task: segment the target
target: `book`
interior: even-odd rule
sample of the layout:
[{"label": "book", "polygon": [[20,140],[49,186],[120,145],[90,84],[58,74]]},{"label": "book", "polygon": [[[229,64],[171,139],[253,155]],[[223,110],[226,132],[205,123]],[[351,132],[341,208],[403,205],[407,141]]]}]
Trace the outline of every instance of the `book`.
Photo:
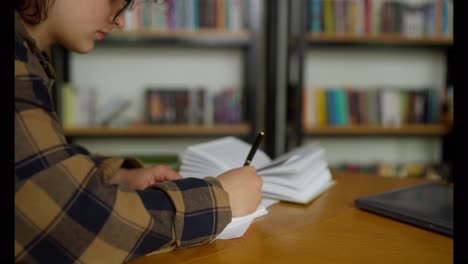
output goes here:
[{"label": "book", "polygon": [[334,13],[333,2],[331,1],[324,1],[323,4],[323,14],[324,28],[323,32],[329,34],[330,34],[334,33],[335,29],[334,20]]},{"label": "book", "polygon": [[246,8],[245,4],[243,0],[230,0],[229,10],[229,14],[228,14],[230,22],[229,23],[229,29],[232,31],[238,31],[243,29],[244,27],[244,13]]},{"label": "book", "polygon": [[334,33],[338,35],[342,35],[345,34],[345,26],[346,28],[345,22],[346,24],[345,17],[345,4],[343,0],[339,0],[341,1],[333,1],[334,15]]},{"label": "book", "polygon": [[[317,197],[334,184],[335,182],[332,178],[325,157],[325,151],[317,141],[296,148],[272,160],[262,149],[258,149],[250,165],[256,167],[257,173],[263,180],[262,191],[263,198],[275,199],[282,201],[303,204],[307,204]],[[184,178],[188,177],[203,178],[209,175],[219,175],[231,169],[242,166],[251,148],[251,144],[232,136],[228,136],[189,146],[180,156],[180,167],[179,174]]]},{"label": "book", "polygon": [[349,115],[348,107],[349,103],[347,95],[347,93],[344,88],[340,88],[336,90],[337,103],[336,107],[337,117],[337,125],[342,126],[348,125],[349,123],[348,119]]},{"label": "book", "polygon": [[328,124],[327,110],[326,99],[326,92],[323,88],[319,87],[318,87],[313,91],[315,92],[316,108],[315,107],[316,112],[317,126],[324,126]]},{"label": "book", "polygon": [[402,12],[402,28],[403,28],[402,32],[404,36],[411,37],[422,37],[424,34],[424,24],[429,25],[429,23],[424,23],[424,6],[422,0],[412,0],[407,2]]},{"label": "book", "polygon": [[316,111],[315,96],[315,92],[313,89],[305,88],[303,90],[303,94],[304,94],[302,98],[303,100],[303,109],[302,124],[306,127],[313,127],[317,125],[316,116],[317,116]]},{"label": "book", "polygon": [[74,125],[73,106],[74,90],[71,84],[72,83],[64,83],[62,88],[61,91],[61,113],[62,125],[65,127],[71,127]]},{"label": "book", "polygon": [[322,32],[321,17],[321,8],[322,1],[320,0],[310,0],[309,4],[310,12],[310,19],[309,30],[312,32],[316,33],[320,33]]}]

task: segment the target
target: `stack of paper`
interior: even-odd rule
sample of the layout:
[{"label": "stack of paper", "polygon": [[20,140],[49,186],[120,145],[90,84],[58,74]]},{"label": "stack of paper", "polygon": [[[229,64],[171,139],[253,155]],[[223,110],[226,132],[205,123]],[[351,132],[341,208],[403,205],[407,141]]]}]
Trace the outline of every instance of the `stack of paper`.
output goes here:
[{"label": "stack of paper", "polygon": [[[304,204],[308,203],[317,197],[335,183],[331,176],[325,156],[325,151],[317,141],[310,144],[304,145],[280,156],[273,160],[260,149],[256,153],[250,165],[256,167],[258,176],[262,177],[263,183],[262,192],[264,198],[268,198]],[[181,162],[180,173],[183,177],[193,177],[202,178],[208,175],[219,175],[228,170],[242,166],[250,150],[251,145],[235,137],[224,137],[218,139],[199,144],[193,145],[187,148],[180,157]]]},{"label": "stack of paper", "polygon": [[241,217],[234,217],[231,222],[226,227],[218,236],[216,239],[230,239],[242,237],[254,219],[261,216],[268,214],[267,208],[272,205],[278,202],[277,200],[268,199],[264,198],[261,202],[256,211],[251,214]]}]

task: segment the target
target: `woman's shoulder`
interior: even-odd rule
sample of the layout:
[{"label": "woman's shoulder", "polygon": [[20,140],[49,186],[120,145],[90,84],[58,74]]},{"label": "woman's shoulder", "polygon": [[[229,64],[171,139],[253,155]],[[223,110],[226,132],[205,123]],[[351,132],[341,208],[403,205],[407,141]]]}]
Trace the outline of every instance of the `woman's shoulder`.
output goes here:
[{"label": "woman's shoulder", "polygon": [[15,68],[14,72],[15,78],[15,103],[18,109],[28,109],[33,105],[36,107],[40,107],[49,111],[53,111],[54,109],[50,91],[52,80],[46,72],[40,60],[31,50],[25,40],[22,41],[21,38],[16,37],[15,42]]},{"label": "woman's shoulder", "polygon": [[[51,74],[45,70],[44,64],[49,64],[36,45],[35,40],[28,34],[20,17],[17,13],[15,19],[15,78],[32,77],[42,79],[45,83],[49,83],[51,78]],[[48,65],[53,74],[52,66]]]}]

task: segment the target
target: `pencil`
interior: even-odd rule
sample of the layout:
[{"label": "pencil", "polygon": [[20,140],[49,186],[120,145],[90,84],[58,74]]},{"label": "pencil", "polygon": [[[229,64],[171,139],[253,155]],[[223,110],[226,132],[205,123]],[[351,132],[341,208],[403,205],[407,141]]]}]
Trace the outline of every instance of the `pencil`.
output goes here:
[{"label": "pencil", "polygon": [[246,166],[250,165],[251,162],[259,146],[264,135],[264,132],[262,131],[261,130],[255,140],[254,144],[253,144],[251,149],[248,155],[244,164],[244,166]]}]

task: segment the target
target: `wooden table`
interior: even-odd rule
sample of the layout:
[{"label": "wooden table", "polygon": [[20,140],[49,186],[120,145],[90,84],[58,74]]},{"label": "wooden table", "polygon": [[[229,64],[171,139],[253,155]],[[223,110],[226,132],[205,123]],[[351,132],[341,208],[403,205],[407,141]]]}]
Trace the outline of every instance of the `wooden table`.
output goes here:
[{"label": "wooden table", "polygon": [[423,182],[428,180],[415,179],[387,178],[369,175],[347,174],[333,173],[337,184],[306,206],[282,202],[271,206],[268,214],[256,219],[242,238],[229,240],[218,240],[210,244],[184,249],[178,249],[166,253],[143,257],[132,262],[132,264],[165,263],[303,263],[435,263],[453,263],[453,239],[449,237],[369,213],[356,208],[353,202],[357,197]]}]

